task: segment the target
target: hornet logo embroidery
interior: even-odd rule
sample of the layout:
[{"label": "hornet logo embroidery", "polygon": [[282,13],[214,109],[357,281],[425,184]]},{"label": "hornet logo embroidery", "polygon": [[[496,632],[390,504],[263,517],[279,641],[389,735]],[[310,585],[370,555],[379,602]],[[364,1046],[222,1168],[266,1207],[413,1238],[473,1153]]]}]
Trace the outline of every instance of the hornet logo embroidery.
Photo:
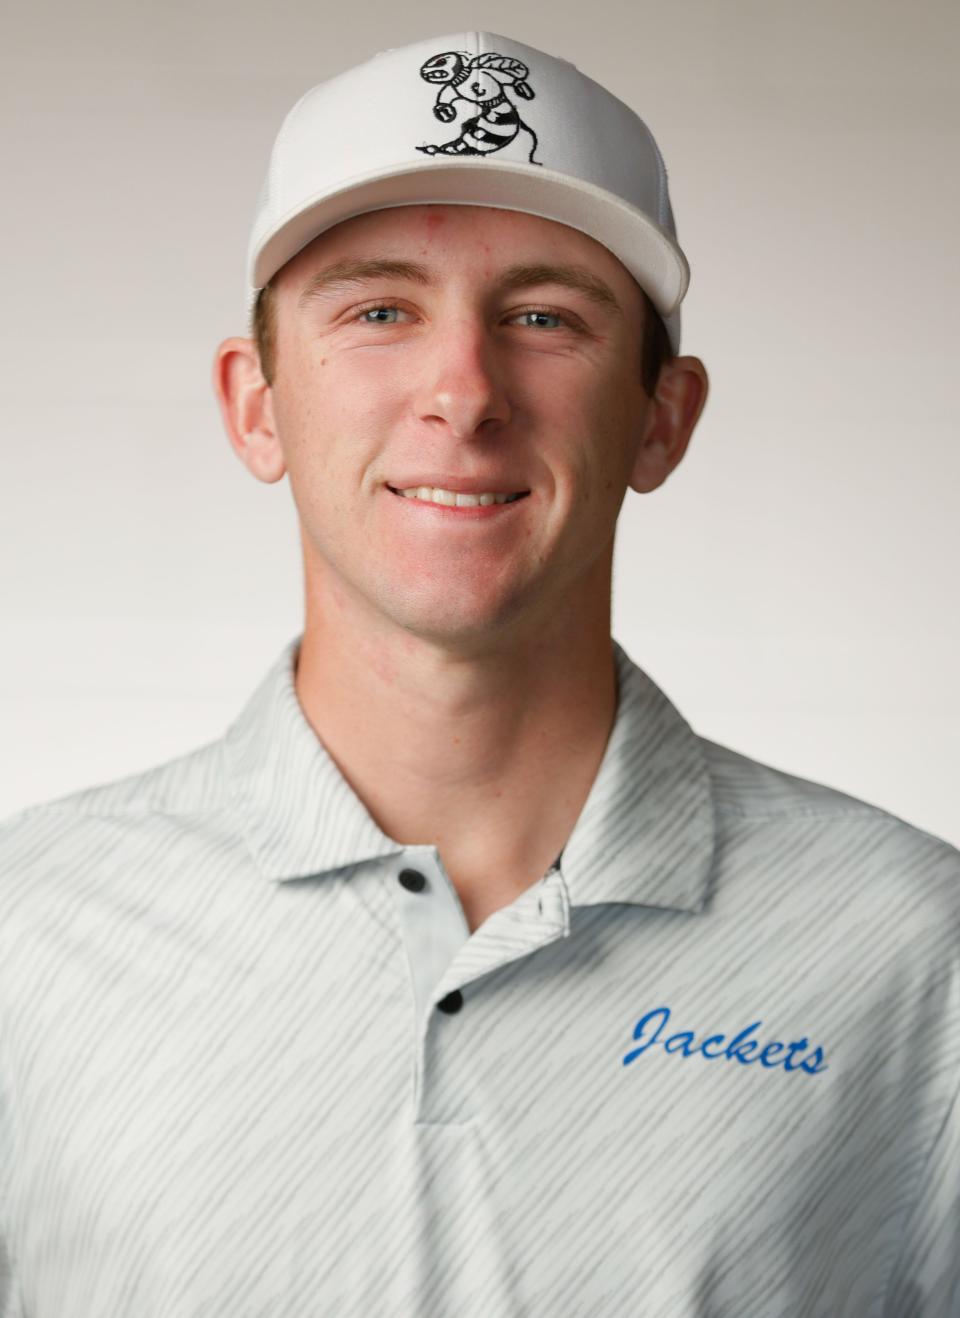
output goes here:
[{"label": "hornet logo embroidery", "polygon": [[430,83],[443,85],[436,98],[433,108],[434,116],[444,123],[451,123],[457,115],[452,102],[459,99],[480,107],[480,112],[464,122],[459,138],[442,144],[423,144],[415,148],[427,154],[483,156],[501,149],[513,141],[522,128],[533,138],[528,161],[543,165],[533,157],[538,144],[536,134],[520,117],[516,107],[507,97],[504,87],[509,85],[521,99],[532,100],[534,93],[528,82],[529,70],[521,61],[490,52],[471,57],[467,53],[447,52],[429,58],[420,68],[421,78]]}]

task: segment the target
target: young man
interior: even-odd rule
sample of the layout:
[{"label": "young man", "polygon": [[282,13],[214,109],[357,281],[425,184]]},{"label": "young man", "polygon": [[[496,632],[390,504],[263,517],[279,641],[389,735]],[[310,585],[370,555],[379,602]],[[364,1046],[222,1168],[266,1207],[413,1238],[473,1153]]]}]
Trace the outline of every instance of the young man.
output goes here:
[{"label": "young man", "polygon": [[704,740],[609,634],[615,523],[627,490],[653,491],[682,460],[707,394],[703,363],[677,351],[686,279],[658,149],[637,115],[570,64],[496,34],[469,31],[386,52],[307,93],[281,126],[250,244],[256,334],[219,345],[213,378],[233,448],[258,480],[290,479],[305,557],[306,619],[223,738],[152,770],[29,808],[5,823],[0,844],[0,1223],[0,1316],[398,1315],[696,1315],[939,1318],[960,1313],[960,852],[876,807]]}]

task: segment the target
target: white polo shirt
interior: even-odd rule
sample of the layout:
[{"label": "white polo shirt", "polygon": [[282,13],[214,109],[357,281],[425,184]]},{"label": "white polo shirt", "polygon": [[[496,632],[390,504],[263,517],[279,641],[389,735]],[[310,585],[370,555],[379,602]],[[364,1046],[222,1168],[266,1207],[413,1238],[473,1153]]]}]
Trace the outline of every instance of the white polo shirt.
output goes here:
[{"label": "white polo shirt", "polygon": [[556,867],[472,933],[434,845],[400,846],[376,826],[304,718],[293,684],[299,636],[289,642],[224,737],[151,770],[24,809],[0,825],[0,1315],[5,1318],[859,1318],[953,1318],[960,1307],[960,851],[852,796],[776,770],[701,737],[617,644],[618,713],[596,781]]}]

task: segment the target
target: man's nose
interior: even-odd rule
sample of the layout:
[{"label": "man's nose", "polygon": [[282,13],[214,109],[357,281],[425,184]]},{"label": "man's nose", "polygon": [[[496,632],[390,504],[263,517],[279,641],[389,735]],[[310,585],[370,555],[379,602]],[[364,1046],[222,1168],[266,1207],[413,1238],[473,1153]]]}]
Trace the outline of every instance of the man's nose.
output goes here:
[{"label": "man's nose", "polygon": [[419,418],[439,427],[446,427],[457,439],[467,439],[478,434],[484,434],[509,422],[511,415],[505,376],[505,367],[489,328],[475,320],[463,320],[436,328],[430,344],[419,360],[416,368],[418,377],[414,404]]}]

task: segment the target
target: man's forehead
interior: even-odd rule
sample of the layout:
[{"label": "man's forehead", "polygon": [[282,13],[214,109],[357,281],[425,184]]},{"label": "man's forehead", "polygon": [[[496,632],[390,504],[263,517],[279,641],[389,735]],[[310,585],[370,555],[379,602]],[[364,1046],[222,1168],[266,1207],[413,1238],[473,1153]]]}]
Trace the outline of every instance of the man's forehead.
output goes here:
[{"label": "man's forehead", "polygon": [[623,315],[624,284],[634,293],[637,283],[615,255],[590,236],[551,219],[496,207],[421,204],[382,208],[348,218],[315,237],[287,264],[287,277],[301,303],[316,294],[377,277],[407,279],[426,287],[437,287],[445,278],[439,263],[443,245],[432,246],[430,238],[444,233],[467,240],[483,257],[484,277],[505,288],[552,282],[580,292],[597,305]]}]

